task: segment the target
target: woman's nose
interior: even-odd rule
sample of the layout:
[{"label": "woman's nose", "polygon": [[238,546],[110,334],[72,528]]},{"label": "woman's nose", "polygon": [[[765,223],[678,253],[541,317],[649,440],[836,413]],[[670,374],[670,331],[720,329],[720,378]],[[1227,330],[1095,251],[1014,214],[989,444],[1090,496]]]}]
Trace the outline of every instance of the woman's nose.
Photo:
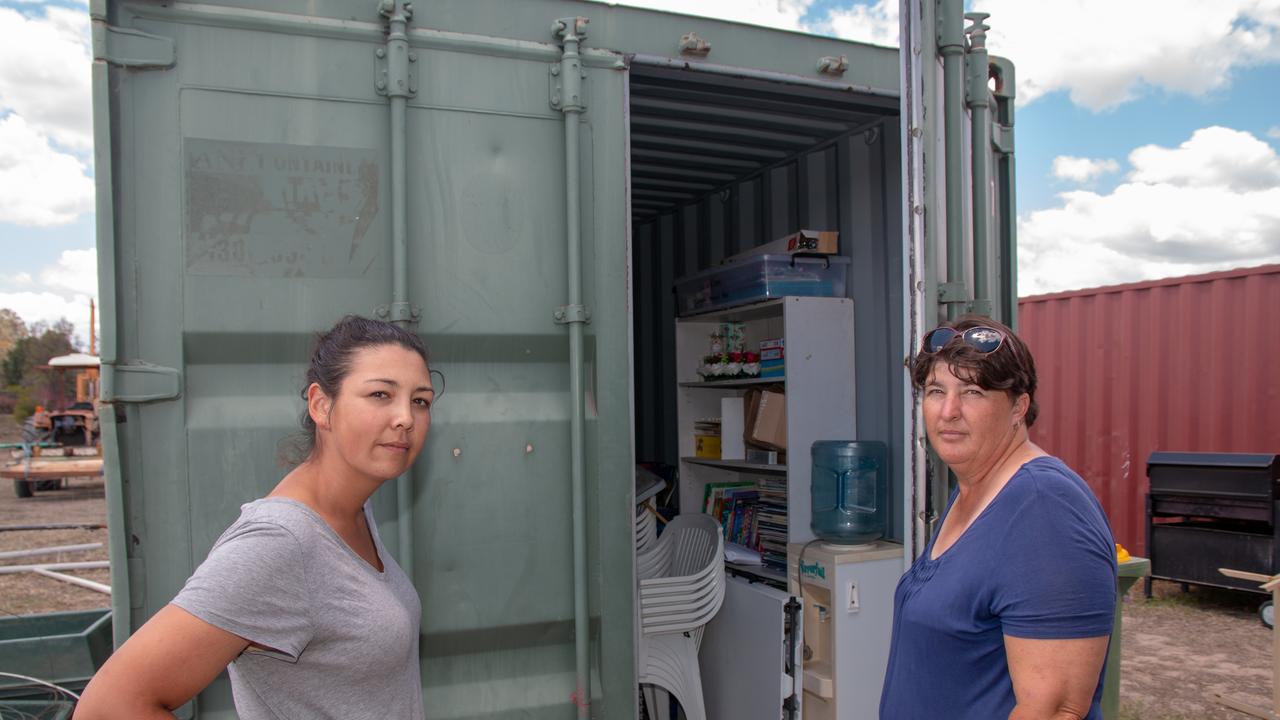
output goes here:
[{"label": "woman's nose", "polygon": [[943,399],[943,404],[941,409],[943,417],[952,418],[959,416],[960,402],[959,394],[947,393]]},{"label": "woman's nose", "polygon": [[393,427],[405,429],[411,429],[413,425],[413,416],[411,404],[406,403],[404,404],[397,404],[395,416],[393,419]]}]

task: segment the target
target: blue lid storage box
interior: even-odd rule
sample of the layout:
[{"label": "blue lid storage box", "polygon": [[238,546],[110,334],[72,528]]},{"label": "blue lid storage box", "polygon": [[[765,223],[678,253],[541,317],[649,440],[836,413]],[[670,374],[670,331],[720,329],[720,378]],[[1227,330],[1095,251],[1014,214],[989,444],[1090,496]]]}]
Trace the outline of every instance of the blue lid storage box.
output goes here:
[{"label": "blue lid storage box", "polygon": [[804,257],[787,254],[767,254],[749,257],[702,271],[675,282],[677,313],[682,316],[785,296],[845,297],[846,279],[850,258],[840,256]]}]

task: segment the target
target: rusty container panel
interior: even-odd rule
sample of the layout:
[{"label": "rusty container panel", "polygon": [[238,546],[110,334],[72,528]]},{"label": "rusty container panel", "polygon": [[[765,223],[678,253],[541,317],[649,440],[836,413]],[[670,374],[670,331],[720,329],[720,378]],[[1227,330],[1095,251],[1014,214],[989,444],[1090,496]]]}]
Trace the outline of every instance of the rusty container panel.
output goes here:
[{"label": "rusty container panel", "polygon": [[1040,415],[1031,433],[1033,440],[1077,471],[1099,497],[1111,521],[1116,540],[1136,554],[1145,554],[1146,461],[1152,451],[1279,452],[1280,444],[1280,264],[1254,268],[1021,298],[1019,302],[1019,333],[1030,346],[1038,366]]}]

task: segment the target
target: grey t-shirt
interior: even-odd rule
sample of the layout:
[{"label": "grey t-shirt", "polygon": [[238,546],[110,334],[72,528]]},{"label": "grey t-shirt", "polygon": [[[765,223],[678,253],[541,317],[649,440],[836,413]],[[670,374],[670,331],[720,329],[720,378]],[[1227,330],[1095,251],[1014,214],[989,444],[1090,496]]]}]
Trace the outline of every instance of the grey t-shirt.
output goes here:
[{"label": "grey t-shirt", "polygon": [[228,667],[237,712],[241,720],[384,720],[419,720],[424,717],[418,655],[421,606],[416,592],[403,571],[384,550],[368,507],[364,509],[385,571],[381,573],[359,556],[309,507],[288,498],[265,498],[243,505],[240,517],[218,539],[208,555],[172,603],[211,624],[272,650],[248,649]]}]

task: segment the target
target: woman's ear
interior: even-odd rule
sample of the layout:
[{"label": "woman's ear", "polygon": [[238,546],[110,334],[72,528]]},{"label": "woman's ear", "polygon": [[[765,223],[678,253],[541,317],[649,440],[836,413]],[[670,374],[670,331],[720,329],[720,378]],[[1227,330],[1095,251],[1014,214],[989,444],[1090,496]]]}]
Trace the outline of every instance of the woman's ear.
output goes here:
[{"label": "woman's ear", "polygon": [[1026,393],[1022,393],[1014,401],[1013,406],[1014,426],[1022,424],[1029,409],[1030,401],[1030,396]]},{"label": "woman's ear", "polygon": [[329,431],[329,415],[332,405],[332,400],[317,383],[311,383],[308,387],[306,392],[308,412],[317,429]]}]

